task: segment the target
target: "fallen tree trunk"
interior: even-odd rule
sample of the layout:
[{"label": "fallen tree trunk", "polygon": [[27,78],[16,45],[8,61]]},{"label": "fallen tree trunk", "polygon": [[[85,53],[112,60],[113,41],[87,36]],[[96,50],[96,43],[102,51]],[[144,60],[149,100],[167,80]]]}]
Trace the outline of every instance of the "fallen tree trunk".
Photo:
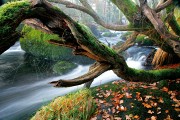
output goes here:
[{"label": "fallen tree trunk", "polygon": [[[149,83],[158,81],[160,80],[175,79],[180,77],[180,68],[175,69],[155,70],[150,71],[138,70],[133,69],[128,67],[123,57],[121,56],[115,51],[97,40],[97,39],[86,27],[86,26],[81,25],[73,20],[59,9],[53,6],[48,2],[44,0],[33,0],[30,2],[25,1],[29,4],[29,7],[30,13],[26,13],[27,15],[26,17],[22,17],[15,25],[19,23],[23,20],[29,18],[34,18],[39,19],[41,23],[47,27],[48,31],[50,30],[52,33],[57,34],[63,39],[60,41],[53,40],[49,40],[50,44],[55,44],[60,46],[64,46],[74,49],[73,53],[76,55],[83,55],[93,59],[97,61],[98,63],[99,64],[93,66],[89,71],[88,73],[80,77],[68,80],[59,80],[51,82],[51,83],[55,85],[55,87],[66,87],[78,85],[86,82],[90,81],[104,72],[108,70],[113,70],[115,74],[124,79],[129,81],[140,82],[149,82]],[[7,38],[3,37],[4,41],[7,42]],[[3,36],[7,35],[6,31]],[[12,33],[15,31],[13,28]],[[43,28],[41,27],[37,28],[39,29]],[[35,23],[32,25],[36,24],[38,25],[39,24]],[[15,13],[15,17],[17,17],[16,15]],[[136,37],[137,33],[135,33]]]}]

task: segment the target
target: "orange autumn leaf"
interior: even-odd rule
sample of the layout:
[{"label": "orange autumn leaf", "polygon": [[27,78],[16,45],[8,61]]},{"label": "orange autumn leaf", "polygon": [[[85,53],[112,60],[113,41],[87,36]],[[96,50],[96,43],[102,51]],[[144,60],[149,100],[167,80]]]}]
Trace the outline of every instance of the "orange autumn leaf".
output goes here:
[{"label": "orange autumn leaf", "polygon": [[160,97],[158,102],[160,103],[164,103],[164,101],[162,97]]},{"label": "orange autumn leaf", "polygon": [[152,116],[151,119],[152,120],[157,120],[157,117],[156,116]]},{"label": "orange autumn leaf", "polygon": [[137,119],[140,117],[137,115],[135,115],[134,118]]},{"label": "orange autumn leaf", "polygon": [[162,91],[167,92],[168,92],[168,88],[167,87],[163,87],[162,90]]},{"label": "orange autumn leaf", "polygon": [[178,112],[180,112],[180,108],[175,108],[174,110]]},{"label": "orange autumn leaf", "polygon": [[148,108],[152,108],[152,106],[146,103],[141,103],[145,106],[144,107]]},{"label": "orange autumn leaf", "polygon": [[126,92],[125,94],[126,98],[132,98],[132,95],[130,93]]},{"label": "orange autumn leaf", "polygon": [[150,114],[153,114],[155,112],[151,110],[148,110],[149,115]]},{"label": "orange autumn leaf", "polygon": [[141,94],[140,92],[136,92],[136,98],[139,99]]}]

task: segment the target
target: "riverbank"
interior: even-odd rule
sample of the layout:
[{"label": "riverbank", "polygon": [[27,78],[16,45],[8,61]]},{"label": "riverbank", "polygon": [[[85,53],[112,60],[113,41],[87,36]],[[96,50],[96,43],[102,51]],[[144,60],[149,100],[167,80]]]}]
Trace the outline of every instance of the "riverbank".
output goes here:
[{"label": "riverbank", "polygon": [[[152,84],[138,83],[127,82],[123,80],[116,81],[112,82],[96,87],[94,87],[89,90],[91,94],[87,94],[89,99],[89,95],[91,95],[95,102],[96,109],[91,117],[91,120],[99,120],[103,119],[108,120],[123,120],[127,119],[136,120],[151,120],[166,119],[164,120],[178,119],[180,116],[179,111],[180,113],[180,99],[179,95],[180,83],[180,79],[179,79],[175,81],[163,81],[156,83]],[[43,117],[46,114],[42,114]],[[61,105],[63,105],[62,102]],[[81,106],[78,107],[81,108]],[[94,107],[91,108],[94,109]],[[63,106],[66,107],[68,106]]]}]

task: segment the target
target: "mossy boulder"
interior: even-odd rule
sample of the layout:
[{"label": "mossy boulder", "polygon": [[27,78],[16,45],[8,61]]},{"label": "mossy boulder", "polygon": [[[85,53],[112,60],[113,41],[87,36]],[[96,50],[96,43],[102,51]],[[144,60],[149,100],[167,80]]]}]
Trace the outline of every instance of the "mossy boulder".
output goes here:
[{"label": "mossy boulder", "polygon": [[48,43],[48,40],[52,39],[56,40],[60,40],[62,39],[57,36],[59,35],[52,34],[48,34],[43,32],[39,30],[36,30],[29,26],[25,25],[22,30],[23,35],[24,34],[23,38],[20,39],[21,48],[28,53],[29,53],[35,56],[44,58],[52,60],[69,60],[73,58],[72,50],[68,48],[58,46],[54,45]]},{"label": "mossy boulder", "polygon": [[135,41],[138,45],[147,46],[153,46],[153,44],[152,40],[147,37],[143,35],[139,35],[136,39],[136,41]]},{"label": "mossy boulder", "polygon": [[77,65],[71,62],[63,61],[59,61],[61,62],[56,62],[58,63],[54,64],[53,69],[54,73],[61,74],[66,73],[77,67]]}]

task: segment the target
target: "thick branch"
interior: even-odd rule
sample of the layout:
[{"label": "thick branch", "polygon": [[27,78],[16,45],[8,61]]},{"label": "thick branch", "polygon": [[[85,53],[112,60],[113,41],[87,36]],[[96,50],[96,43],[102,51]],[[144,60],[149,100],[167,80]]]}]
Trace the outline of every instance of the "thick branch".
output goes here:
[{"label": "thick branch", "polygon": [[175,16],[174,15],[174,5],[172,5],[166,8],[166,13],[168,14],[167,17],[167,21],[171,28],[175,33],[176,34],[180,36],[180,27],[176,20]]},{"label": "thick branch", "polygon": [[125,72],[123,73],[117,69],[113,70],[115,74],[122,78],[128,81],[135,82],[143,82],[150,83],[157,82],[161,80],[173,80],[179,78],[180,78],[180,68],[173,69],[169,69],[153,70],[146,71],[144,70],[136,70],[132,68],[130,68]]},{"label": "thick branch", "polygon": [[97,63],[95,64],[99,64],[98,65],[91,67],[91,68],[88,73],[87,73],[82,76],[69,80],[62,80],[54,81],[50,82],[50,84],[54,84],[54,87],[67,87],[74,86],[82,84],[86,82],[88,82],[92,80],[100,75],[106,71],[110,69],[111,66],[109,64],[103,63]]},{"label": "thick branch", "polygon": [[[162,43],[164,43],[170,46],[168,47],[171,48],[172,48],[172,52],[170,53],[174,53],[173,52],[179,56],[180,58],[180,45],[179,36],[172,35],[167,29],[167,28],[163,22],[158,16],[156,12],[152,10],[149,6],[146,5],[148,4],[141,4],[142,9],[144,14],[150,21],[153,25],[155,29],[156,29],[159,34],[163,39]],[[142,1],[144,0],[139,0]]]},{"label": "thick branch", "polygon": [[[51,32],[60,36],[62,40],[58,42],[56,41],[50,40],[51,43],[65,46],[70,47],[74,49],[74,53],[87,56],[92,58],[96,60],[99,64],[90,69],[89,73],[77,78],[68,81],[65,80],[55,81],[51,83],[58,87],[61,86],[72,86],[81,84],[90,81],[104,72],[108,70],[113,70],[117,75],[126,80],[131,81],[140,82],[138,81],[149,82],[153,82],[164,79],[174,79],[180,77],[180,68],[155,71],[150,71],[136,70],[128,67],[123,57],[113,50],[97,40],[97,39],[85,26],[81,25],[62,12],[61,10],[53,6],[48,2],[44,0],[33,0],[31,3],[31,12],[27,12],[32,15],[30,16],[28,15],[19,19],[19,14],[13,14],[15,21],[20,19],[16,24],[23,20],[27,18],[36,18],[40,20]],[[161,25],[155,15],[157,14],[151,13],[148,8],[146,15],[148,12],[152,18],[151,23],[154,19],[158,21],[153,24],[160,35],[165,34],[158,31],[163,28],[165,28]],[[7,43],[6,35],[10,32],[7,31],[4,33],[2,33],[3,39]],[[168,36],[166,36],[161,38],[165,39],[165,45],[168,43],[165,38]],[[14,33],[16,29],[13,29],[10,34]],[[28,11],[22,11],[25,13]],[[26,2],[30,4],[27,0]],[[2,28],[4,26],[1,24]],[[168,38],[172,38],[171,36]],[[136,37],[136,33],[135,34]]]}]

